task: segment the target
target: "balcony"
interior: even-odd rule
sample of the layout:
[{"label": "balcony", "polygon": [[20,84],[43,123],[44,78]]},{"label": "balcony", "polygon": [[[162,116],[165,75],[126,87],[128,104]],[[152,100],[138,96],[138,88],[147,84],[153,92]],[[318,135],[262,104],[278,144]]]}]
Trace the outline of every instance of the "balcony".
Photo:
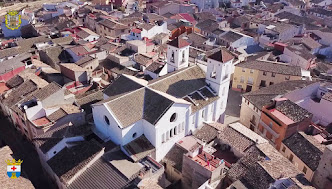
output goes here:
[{"label": "balcony", "polygon": [[260,124],[270,133],[276,138],[279,138],[279,134],[277,133],[273,130],[272,129],[271,127],[270,127],[261,120],[260,119]]},{"label": "balcony", "polygon": [[247,84],[249,85],[253,85],[253,81],[249,81],[248,79]]}]

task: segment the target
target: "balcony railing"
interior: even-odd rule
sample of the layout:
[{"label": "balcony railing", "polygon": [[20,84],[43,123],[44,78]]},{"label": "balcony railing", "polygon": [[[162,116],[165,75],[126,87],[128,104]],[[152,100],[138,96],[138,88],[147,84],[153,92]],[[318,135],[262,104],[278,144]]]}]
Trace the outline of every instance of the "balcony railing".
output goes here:
[{"label": "balcony railing", "polygon": [[248,79],[247,84],[252,85],[253,85],[253,81],[249,81]]},{"label": "balcony railing", "polygon": [[271,127],[270,127],[261,120],[260,119],[260,124],[270,133],[276,138],[279,138],[279,134],[277,133],[273,130],[272,129]]}]

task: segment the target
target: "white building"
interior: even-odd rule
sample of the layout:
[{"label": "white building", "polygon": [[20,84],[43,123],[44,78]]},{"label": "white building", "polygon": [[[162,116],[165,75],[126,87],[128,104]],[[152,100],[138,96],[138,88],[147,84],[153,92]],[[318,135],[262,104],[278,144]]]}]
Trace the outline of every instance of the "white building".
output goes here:
[{"label": "white building", "polygon": [[219,6],[219,0],[190,0],[190,3],[192,3],[196,5],[198,7],[199,11],[201,11],[205,9],[207,9],[218,8]]},{"label": "white building", "polygon": [[122,39],[127,40],[141,40],[144,38],[152,39],[153,38],[157,35],[163,33],[167,34],[168,32],[167,26],[167,22],[163,21],[158,21],[154,24],[146,23],[140,24],[137,28],[133,28],[130,32],[130,34],[125,34],[121,36]]},{"label": "white building", "polygon": [[[189,53],[185,53],[186,67],[178,67],[183,60],[175,57],[183,57],[183,48],[178,48],[173,45],[177,43],[184,44],[186,50],[190,46],[181,39],[176,39],[169,43],[168,47],[174,50],[174,63],[168,62],[166,66],[175,67],[176,71],[165,76],[148,82],[128,75],[122,75],[104,91],[104,101],[92,105],[92,109],[95,127],[94,126],[95,133],[105,141],[111,140],[115,143],[123,147],[139,137],[144,135],[155,148],[152,157],[158,161],[162,159],[178,140],[190,134],[203,125],[203,122],[208,122],[223,121],[224,114],[228,95],[230,76],[229,70],[233,60],[233,56],[225,49],[220,50],[208,57],[208,61],[207,68],[202,68],[198,66],[188,66]],[[126,153],[125,147],[121,149]]]}]

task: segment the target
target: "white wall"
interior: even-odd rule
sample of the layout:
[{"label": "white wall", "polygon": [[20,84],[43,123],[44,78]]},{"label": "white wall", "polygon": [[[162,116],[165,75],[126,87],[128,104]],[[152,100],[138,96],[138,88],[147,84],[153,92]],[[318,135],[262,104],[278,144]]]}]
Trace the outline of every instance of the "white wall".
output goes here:
[{"label": "white wall", "polygon": [[146,37],[150,39],[152,39],[156,35],[162,33],[167,33],[168,29],[167,31],[167,22],[164,22],[161,26],[157,25],[156,25],[152,28],[149,30],[142,29],[141,34],[139,39],[141,40],[142,38]]},{"label": "white wall", "polygon": [[[167,61],[168,73],[169,73],[182,68],[188,67],[189,63],[189,46],[188,46],[181,48],[180,49],[172,46],[168,45],[167,54]],[[171,62],[172,54],[173,51],[174,53],[174,62]],[[183,51],[184,53],[184,60],[183,57]],[[184,61],[184,62],[181,61],[185,60]]]},{"label": "white wall", "polygon": [[[122,140],[122,132],[117,121],[114,118],[105,106],[106,105],[94,105],[96,106],[92,106],[92,110],[95,127],[97,131],[97,135],[103,139],[104,141],[111,140],[115,143],[119,145],[121,144]],[[109,120],[110,124],[108,126],[105,121],[104,116],[107,116]]]},{"label": "white wall", "polygon": [[[185,104],[180,104],[176,103],[171,107],[168,110],[155,125],[156,131],[156,160],[159,161],[164,157],[173,146],[176,142],[185,136],[185,131],[187,111],[189,111],[189,105]],[[172,137],[168,137],[169,139],[167,140],[167,136],[169,136],[169,133],[172,128],[172,132],[174,132],[174,130],[175,126],[178,134],[174,135],[174,133]],[[170,122],[170,119],[174,112],[175,114],[176,112],[176,118],[174,122]],[[165,136],[165,141],[163,144],[163,133]]]}]

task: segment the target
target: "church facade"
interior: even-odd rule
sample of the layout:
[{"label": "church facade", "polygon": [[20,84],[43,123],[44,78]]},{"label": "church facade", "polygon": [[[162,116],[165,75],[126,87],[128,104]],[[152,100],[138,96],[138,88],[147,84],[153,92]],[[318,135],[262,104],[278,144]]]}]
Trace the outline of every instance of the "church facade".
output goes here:
[{"label": "church facade", "polygon": [[116,79],[113,83],[104,90],[104,100],[91,106],[92,108],[95,128],[94,129],[96,134],[105,141],[111,140],[115,143],[121,146],[125,146],[143,135],[154,146],[155,150],[151,156],[159,162],[173,146],[178,141],[185,136],[189,135],[202,126],[204,122],[223,122],[224,114],[227,102],[230,79],[230,71],[233,59],[234,58],[226,49],[222,48],[213,53],[208,59],[206,68],[197,65],[189,66],[189,43],[184,39],[178,38],[168,43],[167,58],[167,65],[168,74],[153,80],[147,81],[126,75],[122,75]]}]

